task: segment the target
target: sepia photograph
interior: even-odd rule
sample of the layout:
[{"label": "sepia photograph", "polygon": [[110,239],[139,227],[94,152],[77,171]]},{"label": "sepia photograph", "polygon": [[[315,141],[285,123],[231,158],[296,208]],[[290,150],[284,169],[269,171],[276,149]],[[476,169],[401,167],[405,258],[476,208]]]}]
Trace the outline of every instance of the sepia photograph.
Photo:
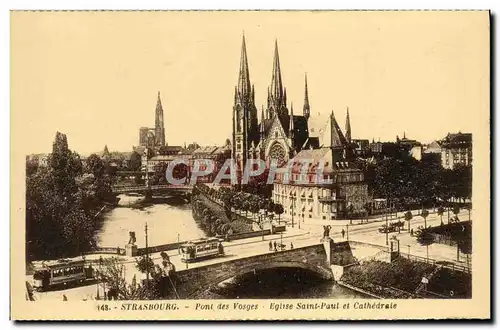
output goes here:
[{"label": "sepia photograph", "polygon": [[313,320],[490,318],[490,12],[481,11],[11,11],[11,317],[15,319],[151,320]]}]

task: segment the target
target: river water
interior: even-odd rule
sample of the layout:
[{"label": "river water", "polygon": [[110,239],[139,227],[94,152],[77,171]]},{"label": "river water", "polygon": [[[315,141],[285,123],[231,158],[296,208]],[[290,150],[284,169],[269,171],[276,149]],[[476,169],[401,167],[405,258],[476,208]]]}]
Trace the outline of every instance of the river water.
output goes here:
[{"label": "river water", "polygon": [[[157,204],[140,209],[138,208],[124,207],[142,198],[138,196],[129,196],[121,195],[119,206],[104,215],[103,225],[97,236],[98,245],[105,247],[123,247],[128,241],[130,231],[135,231],[138,247],[145,246],[145,228],[146,222],[148,227],[148,244],[152,246],[173,242],[199,238],[205,235],[193,218],[190,205],[175,199],[168,199],[167,203]],[[232,279],[220,285],[211,292],[207,292],[204,298],[222,299],[231,298],[331,298],[343,299],[348,298],[363,298],[364,296],[349,289],[341,287],[331,282],[321,280],[310,273],[299,269],[283,269],[260,272]]]}]

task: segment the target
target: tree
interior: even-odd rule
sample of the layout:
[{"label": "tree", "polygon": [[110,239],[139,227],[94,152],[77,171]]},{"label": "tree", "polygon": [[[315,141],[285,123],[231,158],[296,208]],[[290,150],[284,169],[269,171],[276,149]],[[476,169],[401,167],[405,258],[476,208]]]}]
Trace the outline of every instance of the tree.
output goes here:
[{"label": "tree", "polygon": [[[105,258],[100,268],[101,269],[100,276],[101,281],[105,282],[109,288],[109,291],[114,293],[115,299],[122,300],[143,300],[162,299],[162,282],[157,270],[154,266],[151,268],[152,278],[148,285],[140,285],[137,281],[135,275],[132,280],[132,281],[129,285],[124,277],[125,271],[125,267],[117,257]],[[139,259],[137,263],[141,262]]]},{"label": "tree", "polygon": [[133,151],[129,159],[129,166],[128,166],[130,171],[140,171],[141,169],[142,164],[142,160],[141,156],[138,152],[134,151]]},{"label": "tree", "polygon": [[284,209],[282,204],[277,203],[276,202],[274,211],[278,216],[278,222],[280,225],[280,218],[281,214],[285,213],[284,212]]},{"label": "tree", "polygon": [[101,178],[104,173],[104,163],[101,158],[97,155],[96,154],[92,154],[87,158],[86,165],[86,170],[88,173],[92,173],[96,179]]},{"label": "tree", "polygon": [[35,174],[38,169],[39,165],[38,166],[38,161],[34,159],[28,159],[28,157],[27,156],[26,163],[26,176],[30,176],[34,174]]},{"label": "tree", "polygon": [[347,216],[350,221],[350,224],[352,224],[352,219],[354,212],[354,206],[351,204],[350,203],[346,209]]},{"label": "tree", "polygon": [[430,212],[426,209],[424,209],[421,211],[421,215],[424,219],[424,227],[427,228],[426,218],[428,217],[429,213]]},{"label": "tree", "polygon": [[410,222],[413,216],[412,217],[412,213],[409,209],[405,214],[405,219],[408,223],[408,232],[412,231],[411,230],[410,226]]},{"label": "tree", "polygon": [[441,205],[438,209],[438,213],[437,211],[438,214],[441,218],[441,224],[443,224],[443,220],[442,219],[444,213],[444,209]]},{"label": "tree", "polygon": [[425,246],[426,246],[427,259],[429,259],[428,246],[434,243],[434,237],[430,232],[429,230],[421,227],[419,227],[417,231],[417,241],[420,245]]}]

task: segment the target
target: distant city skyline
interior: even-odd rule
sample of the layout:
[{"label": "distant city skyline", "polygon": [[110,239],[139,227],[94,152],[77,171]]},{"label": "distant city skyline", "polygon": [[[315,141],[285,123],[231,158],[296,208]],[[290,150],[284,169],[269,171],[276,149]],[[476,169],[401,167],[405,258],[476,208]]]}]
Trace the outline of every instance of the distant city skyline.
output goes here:
[{"label": "distant city skyline", "polygon": [[[130,151],[139,143],[139,127],[154,127],[157,92],[161,92],[164,115],[166,141],[170,146],[196,142],[201,145],[222,145],[231,135],[232,108],[239,67],[241,39],[244,30],[247,46],[250,75],[254,87],[259,117],[261,105],[265,105],[270,82],[275,38],[279,45],[283,84],[287,90],[289,106],[293,101],[294,111],[301,112],[304,98],[304,75],[307,71],[311,115],[327,115],[333,110],[340,125],[344,128],[347,105],[350,113],[353,139],[394,141],[398,135],[428,143],[442,138],[449,132],[476,132],[478,124],[469,120],[470,112],[485,106],[476,101],[486,102],[489,79],[479,68],[488,65],[489,50],[482,46],[488,43],[478,38],[477,25],[485,24],[480,14],[477,21],[469,19],[466,27],[459,14],[442,19],[438,12],[421,21],[415,13],[362,16],[363,12],[305,12],[287,13],[278,19],[279,13],[234,12],[188,13],[184,15],[158,11],[157,16],[123,13],[69,13],[39,16],[21,12],[12,17],[12,80],[11,108],[13,115],[23,117],[24,128],[32,138],[24,153],[49,153],[57,130],[66,134],[70,148],[82,154],[102,151],[106,144],[110,151]],[[297,24],[304,18],[308,19],[308,25]],[[197,24],[185,24],[196,19]]]}]

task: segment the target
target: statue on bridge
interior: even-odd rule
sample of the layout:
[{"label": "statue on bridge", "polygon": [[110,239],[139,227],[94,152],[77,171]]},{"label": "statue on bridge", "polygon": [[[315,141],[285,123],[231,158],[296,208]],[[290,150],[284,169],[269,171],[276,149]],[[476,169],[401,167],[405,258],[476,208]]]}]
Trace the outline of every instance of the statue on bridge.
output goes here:
[{"label": "statue on bridge", "polygon": [[129,240],[128,244],[134,245],[136,242],[136,236],[134,231],[130,231],[132,232],[129,232]]}]

